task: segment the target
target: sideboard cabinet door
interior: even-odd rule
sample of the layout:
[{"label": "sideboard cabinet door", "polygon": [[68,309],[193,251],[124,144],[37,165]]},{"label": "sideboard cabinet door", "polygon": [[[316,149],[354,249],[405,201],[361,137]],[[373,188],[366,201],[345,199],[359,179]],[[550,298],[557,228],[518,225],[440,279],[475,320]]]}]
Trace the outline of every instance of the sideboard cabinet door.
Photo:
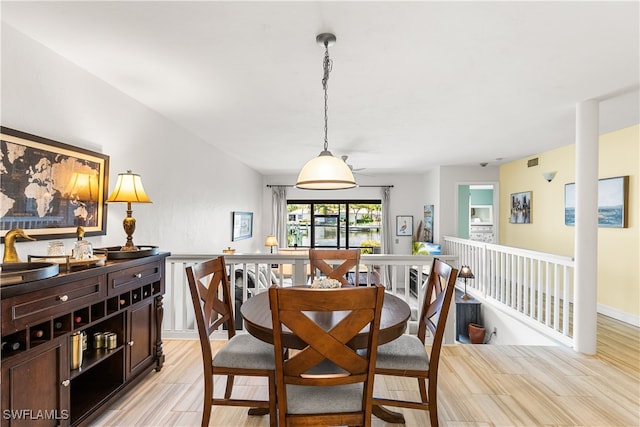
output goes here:
[{"label": "sideboard cabinet door", "polygon": [[42,345],[2,363],[2,426],[16,427],[21,426],[37,427],[52,426],[68,426],[70,421],[69,402],[68,360],[67,345],[66,340],[57,340],[48,344]]},{"label": "sideboard cabinet door", "polygon": [[149,299],[146,303],[131,308],[129,313],[128,334],[129,339],[128,344],[127,378],[136,374],[137,370],[147,367],[154,356],[155,332],[155,328],[153,299]]}]

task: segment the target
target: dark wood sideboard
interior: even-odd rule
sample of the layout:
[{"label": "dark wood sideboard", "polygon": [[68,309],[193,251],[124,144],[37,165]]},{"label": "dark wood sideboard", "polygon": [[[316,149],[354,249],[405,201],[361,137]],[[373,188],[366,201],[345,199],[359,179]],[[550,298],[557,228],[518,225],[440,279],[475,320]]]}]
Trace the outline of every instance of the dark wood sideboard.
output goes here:
[{"label": "dark wood sideboard", "polygon": [[[105,265],[75,272],[61,273],[54,277],[0,288],[1,304],[1,326],[3,347],[1,355],[1,386],[2,426],[73,426],[86,425],[103,411],[126,390],[133,386],[153,369],[160,371],[164,362],[161,334],[163,314],[163,295],[165,291],[165,259],[169,253],[128,260],[108,261]],[[71,369],[72,347],[72,334],[83,331],[88,339],[80,369]],[[117,336],[115,348],[95,348],[94,333],[111,332]]]}]

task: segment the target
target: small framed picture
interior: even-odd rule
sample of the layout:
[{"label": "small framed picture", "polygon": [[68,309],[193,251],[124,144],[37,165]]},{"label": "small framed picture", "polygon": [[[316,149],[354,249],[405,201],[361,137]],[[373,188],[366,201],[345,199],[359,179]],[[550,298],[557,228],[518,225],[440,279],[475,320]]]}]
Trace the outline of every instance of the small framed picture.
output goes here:
[{"label": "small framed picture", "polygon": [[515,224],[531,224],[532,198],[532,191],[526,191],[528,192],[512,193],[510,197],[510,223]]},{"label": "small framed picture", "polygon": [[253,229],[253,212],[233,212],[232,239],[232,241],[236,241],[251,238]]},{"label": "small framed picture", "polygon": [[396,218],[396,236],[411,236],[413,232],[413,217],[406,215],[397,215]]}]

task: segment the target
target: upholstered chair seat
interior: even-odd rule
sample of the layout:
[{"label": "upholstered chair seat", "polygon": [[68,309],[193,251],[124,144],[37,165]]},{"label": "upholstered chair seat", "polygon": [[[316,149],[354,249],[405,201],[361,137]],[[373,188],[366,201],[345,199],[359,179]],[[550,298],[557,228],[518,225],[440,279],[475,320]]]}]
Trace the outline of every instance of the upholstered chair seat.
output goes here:
[{"label": "upholstered chair seat", "polygon": [[274,353],[273,346],[257,339],[250,335],[246,334],[239,334],[234,336],[214,355],[212,363],[215,366],[233,368],[239,368],[269,370],[275,370]]},{"label": "upholstered chair seat", "polygon": [[406,334],[397,339],[378,347],[378,351],[376,365],[376,369],[414,370],[429,370],[429,357],[425,349],[424,343],[415,336]]}]

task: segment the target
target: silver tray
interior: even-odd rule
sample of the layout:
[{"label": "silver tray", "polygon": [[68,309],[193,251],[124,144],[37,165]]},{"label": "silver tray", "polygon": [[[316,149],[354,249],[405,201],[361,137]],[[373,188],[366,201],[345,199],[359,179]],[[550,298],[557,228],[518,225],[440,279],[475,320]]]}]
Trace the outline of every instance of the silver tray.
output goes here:
[{"label": "silver tray", "polygon": [[121,251],[121,246],[94,249],[94,250],[103,251],[107,254],[107,259],[111,260],[120,259],[132,259],[155,255],[159,254],[159,250],[157,246],[146,246],[136,245],[140,249],[137,251]]}]

